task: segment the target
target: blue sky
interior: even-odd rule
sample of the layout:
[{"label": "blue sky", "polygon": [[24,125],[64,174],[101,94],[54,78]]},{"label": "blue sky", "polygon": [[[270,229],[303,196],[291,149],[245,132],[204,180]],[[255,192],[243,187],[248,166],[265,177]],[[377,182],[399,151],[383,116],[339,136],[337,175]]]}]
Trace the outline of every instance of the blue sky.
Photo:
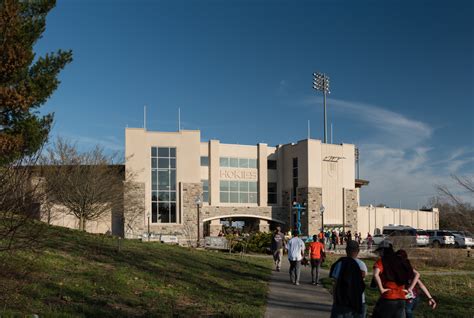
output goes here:
[{"label": "blue sky", "polygon": [[40,55],[61,48],[74,50],[74,60],[61,75],[62,84],[41,111],[55,113],[55,123],[52,134],[75,140],[84,148],[100,143],[109,151],[124,151],[124,127],[141,127],[143,123],[143,104],[148,106],[148,130],[177,130],[177,108],[181,108],[183,129],[201,129],[203,140],[215,138],[228,143],[255,144],[263,141],[272,146],[307,138],[307,120],[311,121],[312,138],[322,138],[322,96],[311,89],[312,73],[320,70],[331,77],[331,93],[328,103],[328,121],[334,125],[334,143],[354,143],[361,148],[361,177],[372,182],[361,194],[362,204],[383,202],[389,205],[415,208],[424,204],[435,194],[434,184],[449,183],[449,174],[474,176],[474,64],[473,57],[474,19],[473,1],[240,1],[62,0],[48,17],[46,32],[35,48]]}]

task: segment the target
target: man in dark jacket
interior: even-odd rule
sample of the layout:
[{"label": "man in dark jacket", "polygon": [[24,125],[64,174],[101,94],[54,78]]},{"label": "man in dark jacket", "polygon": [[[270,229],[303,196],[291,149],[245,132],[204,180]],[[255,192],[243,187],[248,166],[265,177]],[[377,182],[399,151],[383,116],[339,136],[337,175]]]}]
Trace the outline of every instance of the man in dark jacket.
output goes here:
[{"label": "man in dark jacket", "polygon": [[331,314],[331,318],[354,318],[365,317],[366,311],[364,292],[365,288],[364,278],[367,272],[367,266],[360,260],[356,258],[359,252],[359,244],[355,241],[347,241],[346,252],[347,256],[341,258],[331,266],[330,277],[336,279],[333,296],[334,296]]}]

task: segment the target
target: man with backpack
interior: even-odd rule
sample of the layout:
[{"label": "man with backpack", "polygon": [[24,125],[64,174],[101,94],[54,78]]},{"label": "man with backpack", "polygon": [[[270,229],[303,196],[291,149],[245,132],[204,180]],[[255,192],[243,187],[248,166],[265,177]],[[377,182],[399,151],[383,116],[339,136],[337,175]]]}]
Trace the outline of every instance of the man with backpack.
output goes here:
[{"label": "man with backpack", "polygon": [[342,257],[331,266],[329,277],[336,279],[333,295],[333,304],[331,312],[331,318],[365,318],[367,309],[365,302],[365,293],[364,295],[365,285],[364,278],[367,273],[367,265],[357,258],[359,251],[359,245],[357,241],[347,241],[346,250],[346,257]]}]

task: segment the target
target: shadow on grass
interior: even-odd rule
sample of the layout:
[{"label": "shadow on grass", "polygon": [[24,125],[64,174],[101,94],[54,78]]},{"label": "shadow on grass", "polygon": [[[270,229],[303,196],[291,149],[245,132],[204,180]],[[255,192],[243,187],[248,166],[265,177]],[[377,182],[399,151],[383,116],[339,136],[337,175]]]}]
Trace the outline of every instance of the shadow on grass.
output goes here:
[{"label": "shadow on grass", "polygon": [[270,263],[265,259],[241,259],[221,253],[199,251],[156,243],[143,243],[135,241],[122,240],[122,250],[118,253],[116,239],[108,237],[91,235],[72,230],[51,227],[48,231],[49,238],[44,242],[44,253],[34,262],[31,277],[26,279],[36,288],[22,290],[23,296],[35,300],[30,304],[20,305],[16,308],[22,312],[37,309],[50,313],[59,312],[90,317],[117,317],[210,316],[233,316],[243,312],[248,316],[260,316],[263,312],[268,281],[270,276]]}]

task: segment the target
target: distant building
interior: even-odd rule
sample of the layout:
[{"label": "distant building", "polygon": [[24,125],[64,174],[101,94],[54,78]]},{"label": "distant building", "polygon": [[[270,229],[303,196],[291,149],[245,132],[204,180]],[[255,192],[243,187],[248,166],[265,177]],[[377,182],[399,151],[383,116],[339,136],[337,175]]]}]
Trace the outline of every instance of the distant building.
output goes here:
[{"label": "distant building", "polygon": [[[439,229],[439,214],[437,210],[421,211],[365,206],[360,206],[360,188],[369,184],[366,180],[356,179],[356,150],[353,144],[324,144],[319,140],[307,139],[274,147],[261,143],[254,145],[224,144],[215,139],[202,143],[200,130],[183,130],[176,132],[165,132],[149,131],[139,128],[127,128],[125,132],[125,173],[122,165],[112,169],[126,178],[126,184],[133,183],[133,191],[124,189],[123,208],[118,207],[105,214],[98,220],[87,222],[87,231],[123,235],[127,238],[145,238],[151,233],[153,238],[166,236],[170,239],[177,239],[182,244],[193,244],[206,236],[217,236],[224,226],[238,226],[250,231],[269,231],[279,224],[284,231],[293,230],[298,227],[298,214],[293,204],[298,203],[304,207],[300,212],[300,228],[303,235],[313,235],[319,232],[323,221],[321,211],[324,206],[324,228],[362,232],[365,238],[367,232],[373,233],[390,224],[400,224],[426,229]],[[77,228],[78,220],[58,204],[50,206],[40,206],[41,219],[55,225]]]},{"label": "distant building", "polygon": [[[286,144],[272,147],[262,143],[255,145],[223,144],[216,140],[202,142],[199,130],[182,130],[178,132],[158,132],[135,128],[126,128],[126,171],[135,174],[134,181],[141,185],[143,201],[143,214],[133,226],[125,229],[125,236],[130,237],[142,236],[150,227],[150,232],[176,236],[183,241],[196,240],[198,232],[200,237],[219,234],[224,220],[245,220],[244,224],[253,224],[255,230],[266,231],[278,224],[285,230],[295,229],[298,217],[292,202],[298,202],[307,208],[300,215],[302,235],[312,235],[321,230],[321,207],[324,206],[324,228],[338,228],[355,231],[373,231],[376,225],[382,227],[382,222],[397,223],[398,219],[379,218],[377,224],[373,219],[371,228],[367,216],[371,214],[359,206],[359,188],[369,182],[355,179],[355,146],[351,144],[324,144],[320,140],[308,139],[292,144]],[[432,225],[423,227],[433,227],[437,222],[431,217]],[[414,224],[412,219],[407,225]],[[364,213],[363,219],[358,218]],[[401,215],[406,212],[398,211]]]}]

